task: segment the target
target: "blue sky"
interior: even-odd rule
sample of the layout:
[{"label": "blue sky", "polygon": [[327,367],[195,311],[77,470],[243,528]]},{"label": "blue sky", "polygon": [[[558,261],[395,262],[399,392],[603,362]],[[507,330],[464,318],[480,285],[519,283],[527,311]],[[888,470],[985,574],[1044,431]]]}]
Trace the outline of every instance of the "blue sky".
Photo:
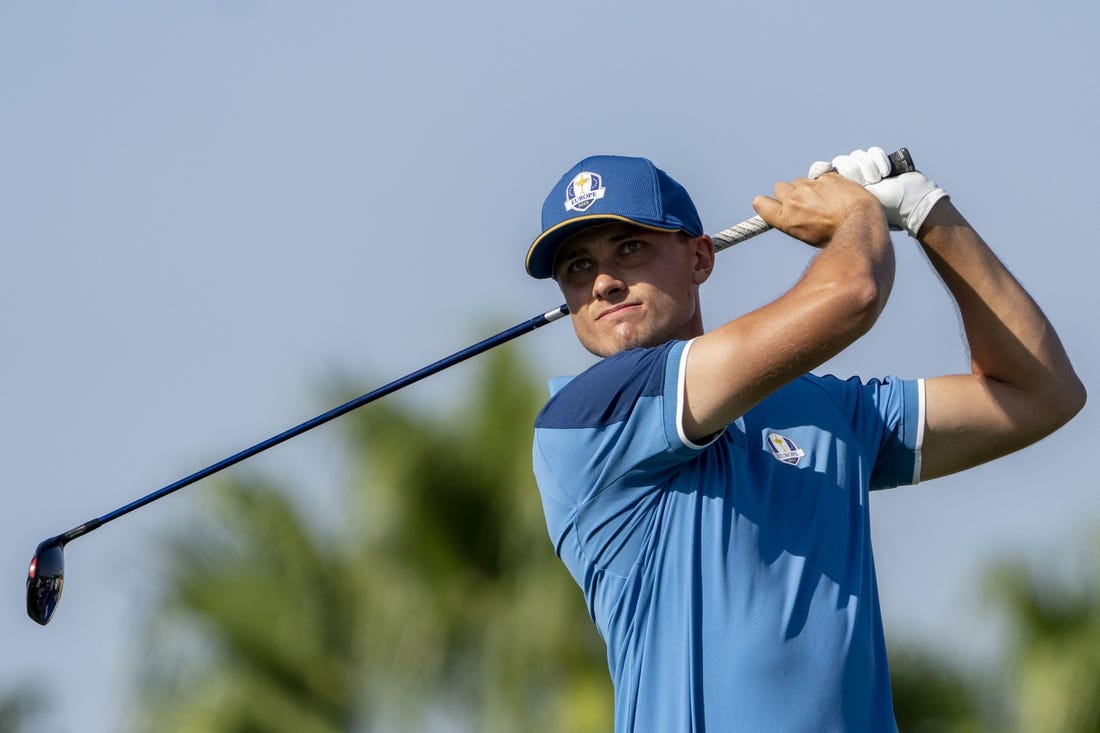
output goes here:
[{"label": "blue sky", "polygon": [[[943,186],[1050,315],[1088,387],[1098,369],[1095,205],[1100,64],[1093,36],[1099,11],[1086,3],[782,3],[658,2],[544,3],[298,3],[251,0],[75,3],[0,2],[0,300],[3,503],[0,520],[0,689],[22,680],[50,679],[49,719],[60,731],[113,732],[126,709],[134,624],[157,581],[143,562],[161,534],[185,529],[209,484],[198,485],[69,546],[66,598],[51,626],[42,629],[25,617],[23,577],[35,544],[331,407],[325,388],[334,374],[362,381],[363,391],[561,302],[552,285],[527,279],[521,265],[546,191],[571,163],[594,152],[648,155],[690,189],[710,232],[750,217],[752,196],[805,172],[811,162],[868,145],[909,148],[921,168]],[[1000,636],[974,582],[993,558],[1009,551],[1053,573],[1071,575],[1083,543],[1100,523],[1100,482],[1087,457],[1100,427],[1092,404],[1069,427],[1035,447],[967,474],[873,497],[874,537],[887,633],[967,656],[995,653]],[[897,234],[899,276],[888,310],[874,331],[821,370],[839,374],[927,376],[966,369],[956,313],[913,243]],[[798,277],[810,254],[774,232],[723,254],[703,296],[706,321],[712,327],[780,294]],[[324,513],[326,488],[339,484],[331,431],[323,429],[265,454],[245,470],[279,472],[302,485],[303,498]],[[544,376],[577,371],[589,362],[566,324],[554,324],[520,341],[533,366]],[[464,376],[462,367],[408,391],[411,399],[445,404]]]}]

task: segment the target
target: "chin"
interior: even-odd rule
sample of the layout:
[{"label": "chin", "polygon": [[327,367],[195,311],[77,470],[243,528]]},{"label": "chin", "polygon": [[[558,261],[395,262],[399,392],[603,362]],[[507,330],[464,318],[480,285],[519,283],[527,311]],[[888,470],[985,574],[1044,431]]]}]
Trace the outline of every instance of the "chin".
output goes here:
[{"label": "chin", "polygon": [[661,345],[671,339],[668,338],[659,338],[634,336],[615,340],[611,342],[591,343],[584,343],[585,348],[594,355],[604,358],[623,352],[638,348],[648,348]]},{"label": "chin", "polygon": [[585,334],[577,333],[578,338],[586,350],[595,355],[603,358],[632,349],[657,347],[680,336],[686,330],[673,323],[662,322],[658,323],[649,322],[643,323],[619,324],[613,328],[605,330],[598,328],[587,330]]}]

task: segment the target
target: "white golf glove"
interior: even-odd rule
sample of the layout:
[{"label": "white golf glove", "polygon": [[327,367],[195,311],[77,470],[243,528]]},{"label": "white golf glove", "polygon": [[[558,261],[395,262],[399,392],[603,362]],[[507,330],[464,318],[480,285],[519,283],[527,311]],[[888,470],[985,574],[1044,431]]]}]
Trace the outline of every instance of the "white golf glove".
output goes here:
[{"label": "white golf glove", "polygon": [[934,204],[948,194],[920,172],[911,172],[888,178],[891,168],[889,158],[882,148],[872,147],[865,151],[857,150],[848,155],[836,156],[830,164],[819,160],[811,166],[807,177],[815,178],[834,170],[842,176],[864,186],[879,199],[884,208],[887,220],[892,229],[907,231],[914,239]]}]

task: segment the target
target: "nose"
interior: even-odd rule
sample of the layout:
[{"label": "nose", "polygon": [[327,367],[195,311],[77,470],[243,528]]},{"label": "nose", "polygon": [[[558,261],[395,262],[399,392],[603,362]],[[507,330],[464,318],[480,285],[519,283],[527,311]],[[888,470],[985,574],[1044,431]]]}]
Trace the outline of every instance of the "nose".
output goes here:
[{"label": "nose", "polygon": [[611,272],[604,270],[599,273],[595,279],[593,285],[593,292],[596,297],[606,300],[613,298],[625,291],[625,283]]}]

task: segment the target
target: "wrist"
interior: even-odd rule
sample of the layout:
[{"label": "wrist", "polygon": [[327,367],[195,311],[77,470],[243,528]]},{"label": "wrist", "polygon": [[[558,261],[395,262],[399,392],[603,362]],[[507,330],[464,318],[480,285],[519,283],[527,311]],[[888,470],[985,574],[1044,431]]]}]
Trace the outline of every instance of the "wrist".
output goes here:
[{"label": "wrist", "polygon": [[943,189],[933,184],[934,187],[928,190],[916,203],[906,218],[905,229],[911,237],[919,239],[922,232],[929,218],[936,209],[943,209],[936,205],[940,202],[948,200],[948,196]]},{"label": "wrist", "polygon": [[883,208],[873,196],[868,196],[866,200],[862,199],[851,203],[846,209],[844,217],[834,231],[833,235],[825,246],[837,249],[837,245],[844,247],[853,246],[864,251],[874,250],[890,246],[889,225]]},{"label": "wrist", "polygon": [[931,203],[927,213],[916,232],[910,232],[918,241],[924,243],[930,236],[934,236],[934,232],[966,223],[951,201],[949,195],[943,194]]},{"label": "wrist", "polygon": [[859,221],[862,226],[870,230],[888,232],[890,227],[886,211],[879,201],[872,195],[866,196],[849,208],[849,218]]}]

